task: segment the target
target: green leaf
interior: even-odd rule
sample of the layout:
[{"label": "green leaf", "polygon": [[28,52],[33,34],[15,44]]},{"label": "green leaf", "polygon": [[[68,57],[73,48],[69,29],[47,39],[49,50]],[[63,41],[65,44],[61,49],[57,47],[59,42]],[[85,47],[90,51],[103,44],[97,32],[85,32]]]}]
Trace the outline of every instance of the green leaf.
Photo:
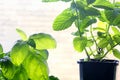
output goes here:
[{"label": "green leaf", "polygon": [[25,41],[27,40],[27,36],[24,31],[21,30],[17,28],[16,30],[24,42]]},{"label": "green leaf", "polygon": [[36,51],[31,49],[29,52],[29,54],[26,58],[23,63],[23,65],[27,73],[29,78],[32,80],[48,80],[48,67],[46,62],[42,56],[38,56],[36,53]]},{"label": "green leaf", "polygon": [[57,31],[63,30],[69,28],[75,20],[76,18],[72,12],[72,10],[70,9],[65,9],[62,13],[57,16],[53,23],[53,29]]},{"label": "green leaf", "polygon": [[99,49],[100,48],[104,48],[107,47],[107,46],[109,43],[107,39],[105,38],[104,38],[100,40],[98,44]]},{"label": "green leaf", "polygon": [[96,1],[94,0],[86,0],[88,5],[94,3]]},{"label": "green leaf", "polygon": [[18,71],[18,67],[14,66],[9,60],[2,62],[1,66],[2,70],[2,72],[4,76],[5,77],[9,79],[12,79],[17,71]]},{"label": "green leaf", "polygon": [[3,58],[5,54],[3,52],[3,48],[1,44],[0,45],[0,58]]},{"label": "green leaf", "polygon": [[120,51],[116,49],[113,49],[113,54],[116,58],[120,59]]},{"label": "green leaf", "polygon": [[75,37],[73,41],[73,43],[75,50],[79,51],[77,52],[82,52],[85,48],[87,44],[87,38],[85,37]]},{"label": "green leaf", "polygon": [[107,19],[111,25],[119,26],[120,24],[120,9],[117,8],[113,10],[107,10],[105,11],[105,15]]},{"label": "green leaf", "polygon": [[107,37],[106,36],[106,34],[102,32],[98,31],[97,33],[98,37],[103,38]]},{"label": "green leaf", "polygon": [[96,0],[93,4],[94,7],[106,9],[113,9],[114,5],[113,7],[113,4],[106,0]]},{"label": "green leaf", "polygon": [[57,77],[53,76],[49,76],[49,80],[59,80]]},{"label": "green leaf", "polygon": [[32,39],[30,39],[27,41],[28,45],[29,45],[34,48],[36,48],[36,45],[34,40]]},{"label": "green leaf", "polygon": [[109,23],[109,22],[106,17],[106,15],[104,11],[100,11],[100,14],[102,14],[98,17],[100,21]]},{"label": "green leaf", "polygon": [[1,44],[0,45],[0,53],[3,53],[3,48]]},{"label": "green leaf", "polygon": [[115,2],[115,7],[116,7],[120,8],[120,2]]},{"label": "green leaf", "polygon": [[120,12],[119,15],[118,13],[116,17],[115,17],[113,22],[111,23],[114,25],[119,27],[120,25]]},{"label": "green leaf", "polygon": [[73,0],[60,0],[66,2],[68,2]]},{"label": "green leaf", "polygon": [[48,59],[49,54],[47,50],[37,50],[37,54],[41,56],[46,60]]},{"label": "green leaf", "polygon": [[94,44],[93,40],[87,40],[87,45],[85,46],[90,47]]},{"label": "green leaf", "polygon": [[17,42],[13,47],[10,53],[10,56],[12,63],[18,66],[22,63],[27,56],[28,54],[29,47],[27,43],[25,42],[19,41],[21,42]]},{"label": "green leaf", "polygon": [[100,11],[92,7],[86,7],[85,10],[85,14],[89,16],[99,16],[100,15]]},{"label": "green leaf", "polygon": [[114,27],[111,27],[113,32],[115,33],[113,34],[120,34],[120,32],[118,28],[113,26]]},{"label": "green leaf", "polygon": [[29,37],[29,40],[32,40],[30,39],[34,40],[36,47],[36,49],[41,50],[55,48],[56,46],[56,42],[54,38],[48,34],[42,33],[37,33],[39,34],[34,34]]},{"label": "green leaf", "polygon": [[120,35],[118,34],[119,35],[114,35],[113,38],[116,43],[120,43]]},{"label": "green leaf", "polygon": [[26,70],[21,66],[19,70],[17,71],[12,80],[28,80],[28,78]]},{"label": "green leaf", "polygon": [[78,22],[76,20],[75,24],[78,28],[79,27],[81,32],[84,32],[87,27],[96,22],[96,19],[91,19],[88,17],[84,18],[82,21],[81,19],[79,23],[80,25],[78,27]]}]

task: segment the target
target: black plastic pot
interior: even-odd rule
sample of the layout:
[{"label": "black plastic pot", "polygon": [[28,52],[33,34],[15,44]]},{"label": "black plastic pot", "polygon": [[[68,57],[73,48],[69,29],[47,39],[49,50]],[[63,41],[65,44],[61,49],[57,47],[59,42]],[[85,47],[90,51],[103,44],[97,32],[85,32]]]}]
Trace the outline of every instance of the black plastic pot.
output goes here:
[{"label": "black plastic pot", "polygon": [[118,61],[116,60],[106,60],[98,61],[93,59],[89,61],[86,61],[86,62],[82,59],[79,61],[78,62],[80,69],[80,80],[116,80],[116,70],[118,63]]}]

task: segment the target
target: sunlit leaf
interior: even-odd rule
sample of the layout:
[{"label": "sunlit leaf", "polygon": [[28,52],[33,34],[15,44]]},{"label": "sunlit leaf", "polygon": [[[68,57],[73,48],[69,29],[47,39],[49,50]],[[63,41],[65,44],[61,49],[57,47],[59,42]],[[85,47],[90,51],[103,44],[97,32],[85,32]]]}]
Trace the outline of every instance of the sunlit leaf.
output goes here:
[{"label": "sunlit leaf", "polygon": [[94,44],[93,40],[87,40],[87,45],[85,46],[90,47]]},{"label": "sunlit leaf", "polygon": [[115,7],[119,7],[120,9],[120,2],[115,2]]},{"label": "sunlit leaf", "polygon": [[29,52],[29,54],[25,60],[24,59],[23,65],[26,71],[27,71],[28,77],[32,80],[48,80],[48,72],[49,74],[47,64],[43,57],[42,56],[38,56],[36,53],[36,51],[32,50]]},{"label": "sunlit leaf", "polygon": [[100,21],[109,23],[109,22],[104,11],[100,11],[100,14],[102,14],[98,17]]},{"label": "sunlit leaf", "polygon": [[120,35],[118,34],[119,35],[114,35],[113,38],[116,43],[120,43]]},{"label": "sunlit leaf", "polygon": [[103,48],[107,47],[107,46],[109,43],[107,39],[105,38],[103,38],[103,39],[99,41],[98,46],[99,48]]},{"label": "sunlit leaf", "polygon": [[28,80],[28,77],[26,71],[23,67],[19,67],[21,68],[17,71],[12,80]]},{"label": "sunlit leaf", "polygon": [[53,29],[57,31],[66,29],[70,27],[75,20],[76,18],[73,14],[71,10],[69,9],[65,9],[62,13],[57,16],[53,23]]},{"label": "sunlit leaf", "polygon": [[22,40],[26,41],[27,40],[27,36],[24,31],[21,30],[17,28],[16,30],[22,39]]},{"label": "sunlit leaf", "polygon": [[56,42],[54,38],[48,34],[43,33],[40,33],[32,35],[29,37],[29,40],[32,40],[30,39],[34,40],[36,47],[36,49],[41,50],[55,48],[56,46]]},{"label": "sunlit leaf", "polygon": [[75,37],[73,41],[73,43],[75,50],[79,51],[77,52],[82,52],[85,48],[87,44],[87,39],[88,38],[84,37],[79,38],[81,37]]},{"label": "sunlit leaf", "polygon": [[94,8],[95,7],[106,9],[113,9],[114,5],[113,7],[113,4],[106,0],[96,0],[93,4]]},{"label": "sunlit leaf", "polygon": [[120,32],[118,28],[113,26],[114,27],[111,27],[113,32],[115,33],[113,34],[120,34]]},{"label": "sunlit leaf", "polygon": [[12,63],[18,66],[22,63],[27,56],[28,54],[29,47],[26,42],[21,42],[23,41],[16,43],[12,49],[11,53],[10,51],[10,56]]},{"label": "sunlit leaf", "polygon": [[2,62],[1,66],[3,75],[7,78],[10,79],[12,79],[17,71],[18,71],[18,67],[15,66],[8,60],[4,62]]},{"label": "sunlit leaf", "polygon": [[113,54],[116,58],[120,59],[120,51],[116,49],[113,49]]},{"label": "sunlit leaf", "polygon": [[88,16],[87,18],[83,18],[85,19],[79,21],[79,25],[78,26],[78,21],[75,22],[75,25],[80,28],[80,31],[83,32],[84,32],[86,28],[90,26],[92,24],[96,22],[96,19],[90,19]]}]

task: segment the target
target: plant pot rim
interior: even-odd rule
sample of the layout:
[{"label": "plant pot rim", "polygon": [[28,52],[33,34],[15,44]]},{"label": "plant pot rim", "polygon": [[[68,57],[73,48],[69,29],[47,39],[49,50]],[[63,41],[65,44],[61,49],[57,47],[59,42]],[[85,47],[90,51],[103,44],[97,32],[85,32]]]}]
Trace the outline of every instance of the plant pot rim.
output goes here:
[{"label": "plant pot rim", "polygon": [[94,59],[90,59],[90,61],[86,61],[83,59],[79,59],[81,60],[77,61],[78,65],[80,63],[97,63],[110,64],[114,64],[118,65],[119,63],[119,61],[118,60],[108,59],[98,60]]}]

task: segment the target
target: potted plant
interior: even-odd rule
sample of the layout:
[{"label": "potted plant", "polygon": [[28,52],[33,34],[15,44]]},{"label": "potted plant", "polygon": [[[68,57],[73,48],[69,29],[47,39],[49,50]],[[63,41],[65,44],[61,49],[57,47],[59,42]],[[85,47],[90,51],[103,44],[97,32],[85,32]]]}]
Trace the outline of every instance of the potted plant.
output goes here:
[{"label": "potted plant", "polygon": [[18,32],[22,39],[17,41],[16,42],[14,46],[12,48],[8,53],[4,53],[3,50],[2,45],[0,45],[0,80],[58,80],[58,78],[53,76],[49,76],[49,73],[47,61],[49,54],[47,49],[51,49],[56,47],[56,42],[54,38],[50,35],[45,33],[32,34],[31,36],[27,37],[27,35],[22,30],[18,29],[15,30]]},{"label": "potted plant", "polygon": [[120,2],[118,2],[115,0],[41,0],[44,2],[51,2],[60,1],[71,2],[70,7],[66,9],[58,15],[55,19],[53,23],[53,28],[55,31],[59,31],[67,29],[72,26],[76,27],[77,31],[73,31],[72,35],[74,35],[75,36],[73,40],[73,45],[76,51],[80,52],[81,53],[85,53],[87,57],[88,58],[82,59],[81,58],[79,62],[78,60],[78,64],[80,65],[80,80],[115,80],[116,72],[116,68],[118,64],[118,61],[110,58],[108,60],[107,56],[112,54],[113,55],[117,58],[120,59],[120,52],[119,48],[120,44]]}]

